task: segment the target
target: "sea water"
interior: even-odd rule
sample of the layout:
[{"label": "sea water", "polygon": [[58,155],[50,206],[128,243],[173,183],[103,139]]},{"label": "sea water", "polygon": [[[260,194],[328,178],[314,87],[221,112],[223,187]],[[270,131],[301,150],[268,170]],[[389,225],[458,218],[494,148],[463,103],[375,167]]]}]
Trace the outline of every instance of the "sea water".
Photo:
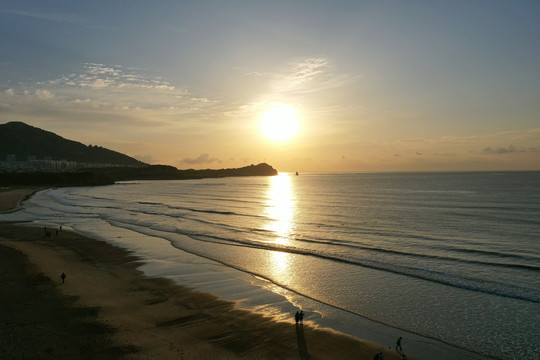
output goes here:
[{"label": "sea water", "polygon": [[[141,269],[150,276],[167,276],[183,285],[209,292],[288,322],[295,310],[302,308],[306,314],[306,321],[393,346],[396,337],[404,335],[404,347],[413,342],[417,354],[426,358],[477,358],[474,354],[503,359],[535,358],[540,352],[540,172],[479,172],[475,173],[422,173],[280,174],[274,177],[249,177],[176,181],[142,181],[119,183],[111,186],[50,189],[39,192],[24,203],[21,211],[0,216],[0,220],[31,220],[40,225],[63,226],[129,249],[146,261]],[[473,353],[443,352],[438,357],[436,349],[446,344],[467,350]]]}]

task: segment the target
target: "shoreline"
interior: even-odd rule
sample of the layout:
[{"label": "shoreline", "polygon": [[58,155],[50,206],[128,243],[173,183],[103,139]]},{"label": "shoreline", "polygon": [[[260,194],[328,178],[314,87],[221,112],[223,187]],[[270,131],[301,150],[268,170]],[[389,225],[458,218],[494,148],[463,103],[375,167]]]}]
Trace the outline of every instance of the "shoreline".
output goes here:
[{"label": "shoreline", "polygon": [[[6,254],[5,246],[17,250],[29,259],[25,266],[28,274],[32,273],[30,267],[35,267],[34,273],[43,273],[53,285],[49,290],[61,298],[76,298],[76,309],[95,309],[94,320],[104,328],[91,336],[90,343],[99,344],[94,349],[109,358],[141,359],[146,358],[179,359],[215,358],[222,359],[252,358],[307,359],[372,359],[375,354],[383,352],[386,359],[401,359],[401,354],[385,346],[326,329],[314,328],[307,325],[295,326],[294,321],[281,322],[250,311],[237,309],[232,302],[219,299],[211,294],[201,293],[176,284],[170,279],[145,277],[137,268],[142,262],[127,251],[103,242],[65,231],[45,237],[43,229],[17,226],[7,223],[0,223],[0,254]],[[19,191],[0,191],[0,212],[7,211],[5,198],[10,197],[10,205],[16,196],[15,206],[20,199],[36,190],[27,188],[24,196]],[[63,272],[67,273],[66,283],[62,284],[59,276]],[[105,339],[111,343],[104,350]],[[44,344],[46,350],[55,348]],[[415,360],[420,358],[408,356],[409,360]],[[34,343],[34,339],[28,338],[29,343]],[[16,288],[18,283],[11,281]]]}]

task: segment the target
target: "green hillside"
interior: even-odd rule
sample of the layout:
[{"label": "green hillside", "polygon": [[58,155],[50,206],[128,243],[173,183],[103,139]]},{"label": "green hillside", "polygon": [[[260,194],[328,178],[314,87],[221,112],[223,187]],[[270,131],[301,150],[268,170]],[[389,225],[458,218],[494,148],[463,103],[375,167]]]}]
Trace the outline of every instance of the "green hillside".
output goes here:
[{"label": "green hillside", "polygon": [[85,145],[79,142],[66,139],[51,132],[34,127],[21,122],[11,122],[0,125],[0,161],[7,161],[9,155],[12,160],[21,161],[25,161],[29,159],[42,160],[63,160],[81,163],[124,166],[146,166],[146,164],[126,155],[98,146]]}]

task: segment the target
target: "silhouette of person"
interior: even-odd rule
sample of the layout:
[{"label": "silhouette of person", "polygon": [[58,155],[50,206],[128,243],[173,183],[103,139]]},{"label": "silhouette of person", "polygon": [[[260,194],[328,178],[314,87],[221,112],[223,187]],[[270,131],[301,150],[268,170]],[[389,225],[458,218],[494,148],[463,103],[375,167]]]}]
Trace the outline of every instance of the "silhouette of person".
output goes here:
[{"label": "silhouette of person", "polygon": [[401,352],[402,350],[403,352],[401,344],[402,338],[403,337],[399,337],[396,342],[396,351],[398,351],[398,346]]},{"label": "silhouette of person", "polygon": [[302,310],[301,309],[299,316],[300,323],[303,324],[303,322],[304,314]]},{"label": "silhouette of person", "polygon": [[300,316],[299,312],[297,311],[296,310],[295,316],[295,320],[296,324],[298,324]]},{"label": "silhouette of person", "polygon": [[297,342],[300,359],[305,360],[309,360],[310,356],[308,352],[307,345],[304,333],[303,326],[296,326]]},{"label": "silhouette of person", "polygon": [[63,284],[65,282],[66,274],[65,273],[62,273],[60,277],[61,277],[62,281]]},{"label": "silhouette of person", "polygon": [[374,360],[384,360],[384,355],[381,351],[380,353],[376,354],[373,359]]}]

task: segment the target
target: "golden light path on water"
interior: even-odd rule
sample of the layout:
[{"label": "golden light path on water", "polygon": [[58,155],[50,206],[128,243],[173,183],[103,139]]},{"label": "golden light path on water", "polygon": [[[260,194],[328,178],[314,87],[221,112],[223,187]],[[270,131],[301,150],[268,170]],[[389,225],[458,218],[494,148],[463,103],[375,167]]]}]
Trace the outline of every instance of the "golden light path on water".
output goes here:
[{"label": "golden light path on water", "polygon": [[[271,231],[275,234],[274,243],[284,246],[290,245],[290,236],[294,228],[297,202],[291,181],[291,174],[285,173],[280,173],[279,175],[271,178],[270,187],[269,186],[266,215],[270,219],[264,229]],[[286,252],[276,251],[270,251],[269,265],[272,273],[279,281],[288,276],[291,258],[290,254]]]}]

